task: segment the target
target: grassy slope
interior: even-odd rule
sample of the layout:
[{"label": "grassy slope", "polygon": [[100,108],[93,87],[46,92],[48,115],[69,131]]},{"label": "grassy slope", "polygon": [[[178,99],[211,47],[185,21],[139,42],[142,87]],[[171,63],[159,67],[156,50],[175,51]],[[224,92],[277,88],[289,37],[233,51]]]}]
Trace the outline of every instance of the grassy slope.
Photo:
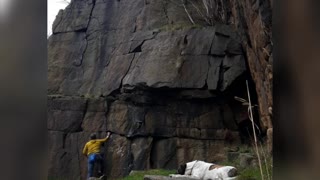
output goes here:
[{"label": "grassy slope", "polygon": [[[220,162],[219,164],[224,165],[228,165],[232,166],[237,167],[239,173],[238,180],[262,180],[259,167],[260,166],[241,168],[239,164],[240,164],[239,159],[238,158],[235,162],[227,162],[229,161],[224,162]],[[138,171],[124,178],[118,180],[143,180],[144,175],[162,175],[166,176],[170,174],[175,174],[176,172],[177,171],[173,170],[153,169],[155,170],[143,171]],[[263,173],[265,177],[265,179],[272,179],[272,157],[268,156],[266,157],[262,155]],[[239,152],[242,153],[248,153],[255,154],[253,148],[251,147],[245,146],[241,146]],[[264,159],[265,158],[266,158],[267,164],[266,166]],[[266,167],[268,167],[268,172],[267,174]],[[263,147],[263,150],[266,151],[265,147]]]},{"label": "grassy slope", "polygon": [[159,175],[168,176],[170,174],[175,174],[176,172],[176,170],[170,170],[156,169],[152,169],[154,170],[142,171],[137,171],[128,176],[124,178],[118,180],[143,180],[144,175]]}]

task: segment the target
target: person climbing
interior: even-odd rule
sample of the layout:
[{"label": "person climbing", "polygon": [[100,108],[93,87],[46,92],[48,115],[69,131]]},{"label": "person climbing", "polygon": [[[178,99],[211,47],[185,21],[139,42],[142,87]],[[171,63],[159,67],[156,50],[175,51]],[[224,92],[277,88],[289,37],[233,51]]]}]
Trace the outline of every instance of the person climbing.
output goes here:
[{"label": "person climbing", "polygon": [[97,163],[99,164],[100,168],[99,175],[101,175],[100,179],[101,178],[105,176],[103,172],[104,170],[104,161],[102,155],[100,151],[102,144],[108,140],[110,136],[111,132],[107,132],[107,136],[103,139],[97,139],[97,135],[94,133],[93,132],[90,136],[90,139],[85,145],[83,149],[83,153],[88,159],[88,179],[93,176],[94,165]]}]

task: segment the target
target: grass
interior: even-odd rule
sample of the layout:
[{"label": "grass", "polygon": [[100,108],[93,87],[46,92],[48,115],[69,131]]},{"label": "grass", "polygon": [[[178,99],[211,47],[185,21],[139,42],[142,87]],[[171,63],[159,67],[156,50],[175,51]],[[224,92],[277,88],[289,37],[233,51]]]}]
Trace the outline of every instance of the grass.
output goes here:
[{"label": "grass", "polygon": [[[238,178],[238,180],[259,180],[263,177],[261,177],[260,169],[257,165],[256,167],[245,168],[241,170],[240,170]],[[272,169],[269,167],[268,167],[270,172],[268,173],[270,173],[270,177],[268,178],[269,177],[265,177],[269,179],[272,178]],[[267,167],[267,165],[262,165],[262,168],[265,170]]]},{"label": "grass", "polygon": [[[130,175],[118,180],[141,180],[143,179],[145,175],[158,175],[167,176],[170,174],[174,174],[177,172],[174,170],[170,170],[156,169],[152,169],[154,170],[144,171],[137,171],[131,175]],[[240,170],[239,169],[239,173],[238,180],[260,180],[261,178],[260,170],[259,167],[249,167],[251,168],[247,168]]]},{"label": "grass", "polygon": [[[236,158],[235,160],[231,162],[229,161],[217,162],[217,164],[224,165],[233,166],[237,168],[238,170],[239,175],[238,176],[238,180],[260,180],[262,179],[260,169],[258,165],[256,166],[241,167],[239,158]],[[120,180],[142,180],[145,174],[146,175],[160,175],[167,176],[170,174],[175,174],[177,170],[175,170],[174,170],[152,169],[154,170],[142,171],[136,171],[130,175],[121,179],[117,179]],[[262,154],[263,163],[262,164],[263,174],[264,172],[265,179],[272,179],[272,155]],[[256,157],[255,151],[253,146],[244,145],[239,147],[238,153],[247,153],[251,154]],[[259,147],[260,151],[266,152],[266,145],[264,145]],[[268,168],[268,172],[267,174],[267,170]]]},{"label": "grass", "polygon": [[141,171],[136,171],[130,175],[121,179],[117,179],[120,180],[142,180],[144,177],[144,175],[157,175],[168,176],[170,174],[175,174],[176,172],[176,170],[172,170],[156,169],[151,169],[153,170]]},{"label": "grass", "polygon": [[[217,164],[224,165],[233,166],[237,168],[238,170],[239,175],[238,176],[238,180],[260,180],[262,179],[260,169],[258,165],[256,166],[249,166],[244,168],[240,166],[240,160],[241,159],[237,158],[235,160],[231,162],[229,161],[217,162]],[[264,145],[259,147],[259,151],[265,153],[261,153],[262,157],[262,169],[266,180],[268,179],[272,179],[272,156],[269,154],[267,154],[267,147],[268,146]],[[239,147],[238,153],[248,153],[252,155],[256,158],[258,157],[255,153],[254,146],[243,145]]]},{"label": "grass", "polygon": [[261,178],[260,170],[259,167],[251,167],[253,168],[248,168],[244,169],[239,173],[238,180],[260,180]]}]

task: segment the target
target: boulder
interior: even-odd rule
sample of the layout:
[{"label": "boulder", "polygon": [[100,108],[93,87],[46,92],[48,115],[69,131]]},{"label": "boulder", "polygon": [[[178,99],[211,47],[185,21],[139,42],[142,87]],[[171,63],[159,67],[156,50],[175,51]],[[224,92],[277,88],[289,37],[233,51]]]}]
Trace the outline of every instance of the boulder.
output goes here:
[{"label": "boulder", "polygon": [[252,155],[249,153],[240,153],[239,157],[240,165],[239,163],[240,167],[245,168],[252,166],[258,165],[257,164],[256,157]]}]

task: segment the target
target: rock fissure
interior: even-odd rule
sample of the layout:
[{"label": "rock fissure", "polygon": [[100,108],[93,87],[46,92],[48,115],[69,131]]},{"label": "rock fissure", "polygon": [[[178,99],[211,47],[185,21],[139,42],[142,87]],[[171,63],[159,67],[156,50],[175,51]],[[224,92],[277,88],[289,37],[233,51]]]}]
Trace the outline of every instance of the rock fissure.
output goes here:
[{"label": "rock fissure", "polygon": [[63,159],[67,154],[67,152],[63,152],[61,156],[60,155],[60,159]]},{"label": "rock fissure", "polygon": [[[208,84],[209,74],[211,67],[211,63],[209,58],[208,60],[208,64],[207,75],[205,81],[205,83],[203,88],[208,88]],[[210,48],[211,50],[211,47]]]},{"label": "rock fissure", "polygon": [[141,9],[138,14],[135,20],[134,24],[135,24],[133,32],[134,34],[137,30],[137,20],[140,16],[143,11],[143,9]]},{"label": "rock fissure", "polygon": [[142,46],[146,40],[143,40],[140,44],[131,51],[130,50],[129,54],[132,53],[142,52]]},{"label": "rock fissure", "polygon": [[218,91],[222,91],[222,89],[224,85],[223,86],[224,79],[224,75],[223,62],[225,61],[221,61],[219,68],[219,76],[217,88]]},{"label": "rock fissure", "polygon": [[64,150],[66,143],[67,133],[64,133],[63,136],[62,147]]},{"label": "rock fissure", "polygon": [[211,54],[211,50],[214,42],[214,38],[217,36],[214,36],[211,41],[210,47],[207,54],[208,55],[214,55],[212,54]]},{"label": "rock fissure", "polygon": [[123,81],[125,77],[126,77],[130,70],[133,62],[136,54],[134,52],[132,59],[131,58],[130,64],[124,75],[121,79],[120,86],[118,89],[121,89],[123,85]]},{"label": "rock fissure", "polygon": [[[222,141],[226,140],[222,137],[223,138],[202,138],[196,137],[186,136],[174,135],[170,136],[162,135],[150,136],[150,134],[133,134],[133,135],[122,133],[115,131],[107,129],[106,130],[100,131],[97,132],[110,132],[114,135],[124,137],[129,139],[142,138],[146,138],[153,137],[163,139],[174,139],[174,138],[190,140],[213,140]],[[64,133],[69,135],[83,133],[89,134],[93,131],[84,131],[84,130],[77,132],[70,132],[51,130],[47,130],[50,132],[57,132]],[[200,128],[196,128],[200,131],[199,132],[200,137],[201,137],[201,130]],[[71,138],[68,136],[66,136],[64,141],[66,142],[67,138]],[[65,144],[63,149],[65,149],[67,148],[66,144]],[[219,129],[211,129],[214,130],[221,130]],[[78,141],[75,141],[76,144],[78,144]],[[69,143],[68,145],[70,145]]]},{"label": "rock fissure", "polygon": [[87,51],[88,45],[89,43],[88,38],[90,35],[89,33],[88,35],[88,30],[92,17],[93,12],[95,7],[96,0],[92,0],[92,7],[90,12],[88,21],[85,31],[85,40],[86,44],[81,56],[81,58],[78,65],[77,63],[75,66],[79,66],[78,67],[82,65],[86,51]]},{"label": "rock fissure", "polygon": [[[80,157],[79,148],[77,148],[77,153],[78,157],[77,155],[78,163],[79,170],[81,169],[81,164]],[[80,144],[78,140],[78,137],[76,137],[77,139],[76,140],[77,144]],[[81,171],[79,171],[79,175],[80,178],[81,176]],[[81,154],[82,154],[82,153],[81,152]]]},{"label": "rock fissure", "polygon": [[87,100],[85,100],[85,105],[83,111],[83,115],[80,125],[81,130],[79,131],[82,131],[82,126],[85,118],[88,111],[88,107],[89,101]]},{"label": "rock fissure", "polygon": [[[184,37],[184,41],[183,41],[186,46],[188,43],[188,35],[185,35]],[[210,48],[211,50],[211,47]]]},{"label": "rock fissure", "polygon": [[163,11],[166,19],[167,19],[167,23],[168,25],[171,24],[169,18],[167,10],[168,4],[168,0],[163,0],[163,5],[162,3],[163,7]]}]

